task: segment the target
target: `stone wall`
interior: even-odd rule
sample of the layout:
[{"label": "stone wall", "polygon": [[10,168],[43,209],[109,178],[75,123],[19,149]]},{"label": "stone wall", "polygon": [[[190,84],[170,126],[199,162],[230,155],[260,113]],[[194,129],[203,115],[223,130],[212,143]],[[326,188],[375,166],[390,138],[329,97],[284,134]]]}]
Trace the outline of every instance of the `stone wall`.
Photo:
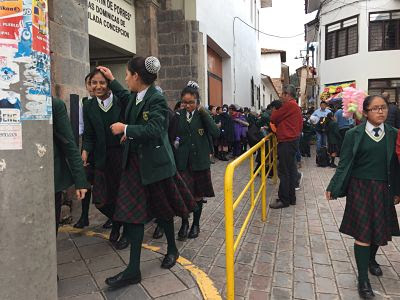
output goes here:
[{"label": "stone wall", "polygon": [[159,58],[162,66],[159,75],[158,83],[164,91],[172,107],[178,99],[179,101],[181,91],[189,80],[194,80],[199,82],[199,68],[200,38],[198,21],[186,21],[182,10],[159,10],[158,15],[158,48]]},{"label": "stone wall", "polygon": [[84,77],[90,71],[89,56],[89,40],[88,33],[87,4],[87,0],[49,0],[49,18],[50,40],[51,62],[52,95],[60,98],[69,104],[69,94],[77,94],[81,96],[85,96],[86,92],[84,84]]}]

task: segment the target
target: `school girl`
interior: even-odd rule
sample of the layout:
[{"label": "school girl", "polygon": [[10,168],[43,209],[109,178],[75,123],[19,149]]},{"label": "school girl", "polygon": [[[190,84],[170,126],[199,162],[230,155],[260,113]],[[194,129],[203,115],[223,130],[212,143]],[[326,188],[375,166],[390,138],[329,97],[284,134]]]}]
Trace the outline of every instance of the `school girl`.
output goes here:
[{"label": "school girl", "polygon": [[[123,120],[124,114],[124,109],[110,90],[109,86],[110,82],[101,71],[96,69],[90,74],[89,78],[91,85],[94,98],[84,102],[83,107],[84,129],[82,159],[86,167],[88,163],[89,154],[93,155],[94,172],[93,189],[93,201],[98,209],[106,216],[111,220],[114,214],[116,198],[118,194],[122,170],[122,148],[120,140],[123,135],[113,135],[110,128],[112,124]],[[115,221],[113,224],[109,240],[119,250],[128,247],[129,243],[125,235],[120,236],[120,229],[123,223]]]},{"label": "school girl", "polygon": [[374,295],[368,277],[368,269],[374,276],[382,276],[382,271],[375,258],[379,246],[383,246],[392,240],[392,236],[400,235],[399,226],[394,205],[399,204],[400,187],[399,183],[400,177],[400,167],[395,151],[397,130],[384,124],[388,113],[388,103],[380,96],[367,96],[363,104],[363,113],[367,121],[347,132],[342,146],[339,165],[327,189],[326,196],[328,200],[346,196],[346,207],[340,228],[340,232],[351,236],[355,239],[354,250],[358,273],[358,291],[361,298],[370,300]]},{"label": "school girl", "polygon": [[187,217],[196,206],[194,199],[184,181],[177,172],[171,147],[168,137],[168,107],[165,97],[157,91],[154,85],[160,66],[158,59],[154,57],[143,58],[138,56],[131,59],[127,64],[126,81],[130,91],[124,89],[115,79],[111,71],[104,67],[98,67],[110,81],[110,88],[123,104],[127,105],[126,112],[126,123],[118,122],[111,125],[111,129],[114,135],[124,134],[126,140],[123,155],[123,172],[114,215],[114,220],[125,222],[127,235],[131,245],[130,256],[130,262],[124,271],[112,277],[106,279],[106,284],[114,288],[141,282],[140,263],[141,246],[144,234],[144,224],[154,218],[158,218],[158,222],[164,229],[168,244],[167,252],[161,264],[161,268],[170,268],[174,266],[179,255],[175,242],[173,216]]},{"label": "school girl", "polygon": [[326,131],[328,143],[328,152],[331,158],[331,160],[329,166],[333,168],[337,167],[335,163],[335,158],[339,156],[342,143],[342,134],[341,136],[339,129],[338,124],[336,121],[335,116],[331,111],[327,116]]},{"label": "school girl", "polygon": [[198,237],[200,230],[200,219],[202,211],[203,201],[203,197],[215,197],[211,178],[210,163],[210,142],[209,135],[213,138],[218,138],[220,134],[219,129],[205,108],[200,106],[199,85],[195,82],[189,81],[187,85],[181,92],[181,98],[185,108],[178,113],[176,115],[178,125],[176,135],[179,140],[179,144],[175,150],[175,158],[178,171],[184,179],[196,201],[198,206],[193,215],[193,223],[189,232],[189,223],[188,218],[182,218],[182,224],[178,234],[178,240],[184,240],[187,238],[194,238]]}]

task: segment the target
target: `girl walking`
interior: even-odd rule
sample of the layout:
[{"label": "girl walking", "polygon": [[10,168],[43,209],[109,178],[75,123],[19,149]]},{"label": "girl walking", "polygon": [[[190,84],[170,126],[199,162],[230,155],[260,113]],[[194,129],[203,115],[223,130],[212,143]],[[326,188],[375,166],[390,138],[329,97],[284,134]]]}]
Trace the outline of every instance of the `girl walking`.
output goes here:
[{"label": "girl walking", "polygon": [[115,79],[111,71],[104,67],[98,67],[107,79],[111,80],[110,87],[112,91],[126,107],[126,123],[117,122],[111,125],[111,129],[114,135],[123,134],[125,141],[122,160],[123,172],[114,215],[115,220],[126,223],[126,233],[131,246],[129,264],[124,271],[105,280],[110,287],[116,288],[141,282],[140,261],[141,247],[144,234],[144,224],[157,217],[160,224],[164,229],[168,244],[167,252],[161,264],[161,268],[170,268],[174,266],[179,255],[175,242],[173,217],[176,215],[187,218],[189,214],[196,206],[194,199],[182,178],[177,172],[171,147],[168,137],[168,107],[165,97],[157,91],[154,85],[160,66],[159,60],[154,57],[137,57],[133,58],[127,63],[126,82],[130,91],[124,89]]},{"label": "girl walking", "polygon": [[336,121],[335,116],[331,111],[327,116],[327,122],[326,129],[328,144],[328,152],[330,156],[331,160],[330,163],[330,167],[334,168],[338,167],[335,164],[335,158],[339,156],[342,143],[342,137],[340,133],[338,125]]},{"label": "girl walking", "polygon": [[368,276],[368,269],[374,276],[382,276],[382,271],[375,258],[379,246],[383,246],[392,240],[392,236],[400,235],[399,226],[394,205],[398,204],[400,199],[400,167],[395,151],[397,130],[384,124],[388,111],[388,104],[381,96],[367,96],[363,104],[363,112],[366,122],[347,132],[342,146],[339,165],[327,189],[326,196],[328,200],[346,196],[346,205],[342,223],[340,227],[340,232],[351,236],[355,239],[354,250],[358,273],[358,291],[361,298],[370,299],[374,296]]}]

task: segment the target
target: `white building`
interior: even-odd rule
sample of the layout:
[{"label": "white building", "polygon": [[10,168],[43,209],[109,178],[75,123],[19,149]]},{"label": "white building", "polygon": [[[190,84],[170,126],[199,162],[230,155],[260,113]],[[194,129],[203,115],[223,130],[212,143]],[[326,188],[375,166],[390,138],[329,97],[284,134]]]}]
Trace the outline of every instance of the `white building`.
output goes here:
[{"label": "white building", "polygon": [[345,84],[353,84],[371,94],[381,93],[385,91],[390,92],[392,100],[399,101],[400,95],[400,0],[375,0],[363,1],[347,0],[335,1],[305,0],[307,14],[318,10],[317,19],[306,25],[306,37],[308,42],[318,42],[317,63],[320,92],[328,92],[333,93],[336,85]]},{"label": "white building", "polygon": [[261,74],[262,78],[262,82],[261,101],[261,108],[265,109],[271,102],[275,100],[279,100],[279,95],[277,90],[270,76],[263,74]]},{"label": "white building", "polygon": [[251,0],[225,1],[201,0],[172,0],[172,9],[180,9],[184,11],[186,20],[198,20],[202,43],[200,51],[199,78],[200,86],[204,87],[203,101],[207,105],[237,104],[243,107],[251,107],[257,110],[261,107],[261,79],[259,34],[257,30],[259,26],[259,10],[270,5],[270,1]]}]

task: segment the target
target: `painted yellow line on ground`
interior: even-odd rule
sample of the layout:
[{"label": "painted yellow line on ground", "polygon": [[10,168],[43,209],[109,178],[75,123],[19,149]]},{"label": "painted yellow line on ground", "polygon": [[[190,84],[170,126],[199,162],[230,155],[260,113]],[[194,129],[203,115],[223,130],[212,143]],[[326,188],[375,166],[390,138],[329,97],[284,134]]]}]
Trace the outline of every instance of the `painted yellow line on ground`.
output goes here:
[{"label": "painted yellow line on ground", "polygon": [[[212,281],[207,275],[207,274],[200,269],[187,259],[180,256],[177,261],[183,268],[189,271],[195,280],[205,300],[223,300],[219,293],[215,287]],[[68,233],[72,233],[81,234],[92,237],[98,237],[103,238],[109,240],[109,234],[105,233],[101,233],[90,230],[82,229],[75,228],[71,226],[63,226],[59,228],[59,232]],[[142,247],[148,250],[162,254],[159,247],[153,246],[146,244],[142,244]]]}]

